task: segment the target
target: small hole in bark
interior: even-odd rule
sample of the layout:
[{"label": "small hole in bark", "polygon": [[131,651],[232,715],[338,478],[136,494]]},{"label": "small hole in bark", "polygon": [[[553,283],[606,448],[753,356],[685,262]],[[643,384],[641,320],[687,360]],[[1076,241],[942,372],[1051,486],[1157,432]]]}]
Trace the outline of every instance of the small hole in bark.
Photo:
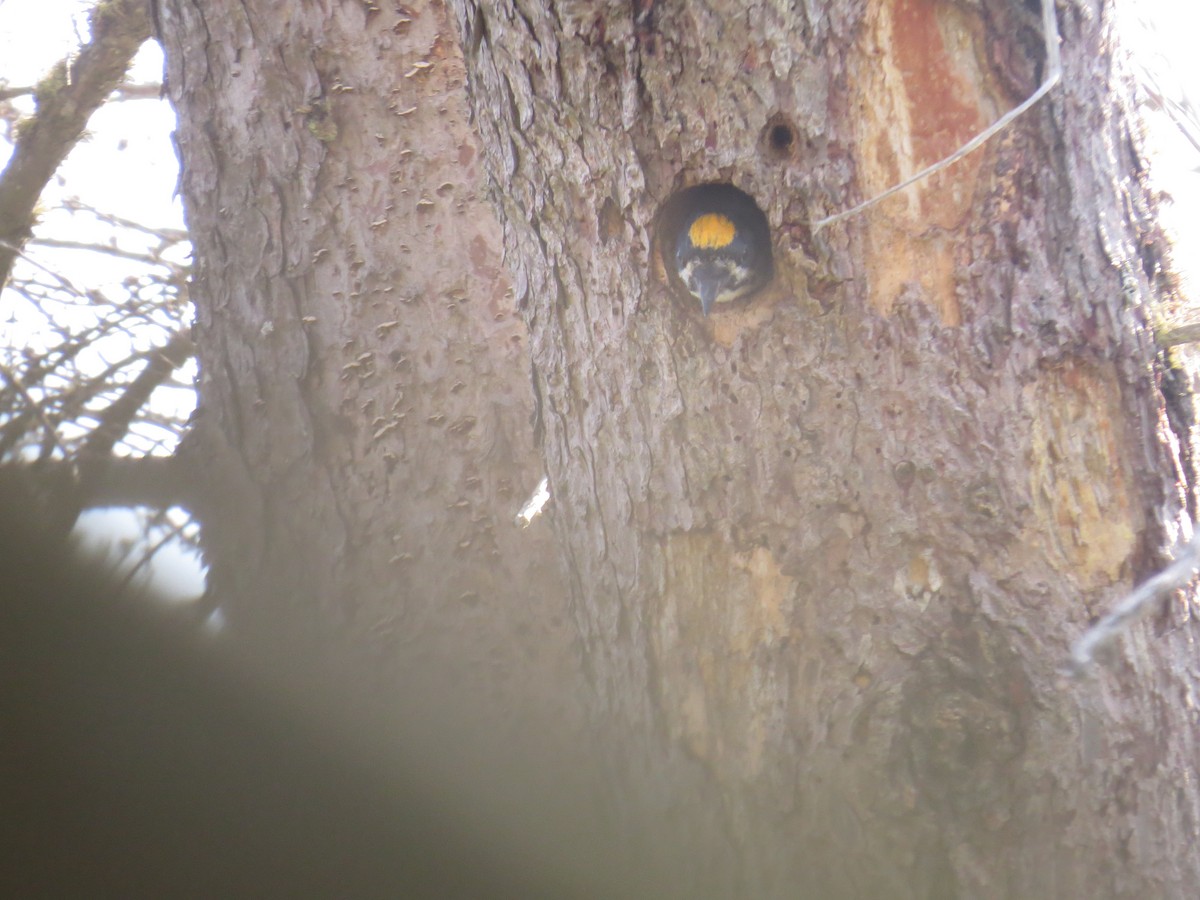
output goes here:
[{"label": "small hole in bark", "polygon": [[799,142],[797,131],[794,125],[782,114],[777,114],[769,120],[763,132],[762,143],[766,154],[777,161],[788,160],[794,156]]}]

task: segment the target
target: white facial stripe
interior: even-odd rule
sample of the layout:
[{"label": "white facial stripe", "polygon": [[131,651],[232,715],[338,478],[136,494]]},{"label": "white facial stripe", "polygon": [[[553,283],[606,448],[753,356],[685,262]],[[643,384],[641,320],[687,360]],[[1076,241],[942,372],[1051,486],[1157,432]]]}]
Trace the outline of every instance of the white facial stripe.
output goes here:
[{"label": "white facial stripe", "polygon": [[721,273],[720,278],[721,288],[714,298],[714,303],[721,303],[735,300],[746,294],[753,287],[754,279],[751,270],[729,259],[708,260],[703,262],[697,258],[693,258],[678,272],[684,284],[693,295],[700,297],[700,292],[698,284],[698,270],[702,267],[712,270],[717,268]]}]

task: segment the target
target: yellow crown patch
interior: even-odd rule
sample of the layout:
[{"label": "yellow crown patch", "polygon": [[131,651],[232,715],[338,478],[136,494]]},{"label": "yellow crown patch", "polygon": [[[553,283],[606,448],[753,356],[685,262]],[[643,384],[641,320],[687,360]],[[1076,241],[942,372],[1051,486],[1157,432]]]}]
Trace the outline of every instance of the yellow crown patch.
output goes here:
[{"label": "yellow crown patch", "polygon": [[716,213],[709,213],[699,217],[693,222],[688,231],[688,237],[694,247],[706,249],[718,249],[728,246],[734,238],[736,229],[732,221],[724,215]]}]

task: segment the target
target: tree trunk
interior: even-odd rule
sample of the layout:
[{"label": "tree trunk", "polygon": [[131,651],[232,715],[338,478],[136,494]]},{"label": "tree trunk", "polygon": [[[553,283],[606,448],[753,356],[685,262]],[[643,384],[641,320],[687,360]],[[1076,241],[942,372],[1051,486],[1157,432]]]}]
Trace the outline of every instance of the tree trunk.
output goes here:
[{"label": "tree trunk", "polygon": [[[242,632],[316,652],[336,636],[369,655],[382,683],[394,683],[393,660],[451,655],[465,678],[500,694],[557,698],[573,659],[561,623],[567,593],[600,713],[635,772],[618,790],[677,834],[687,862],[673,888],[722,896],[1190,896],[1196,882],[1197,781],[1185,611],[1134,632],[1101,680],[1067,684],[1057,675],[1070,640],[1189,529],[1191,397],[1174,395],[1145,321],[1164,278],[1125,83],[1114,63],[1107,4],[1065,0],[1061,20],[1065,73],[1061,88],[980,152],[879,206],[816,233],[810,226],[941,158],[1036,88],[1045,63],[1038,17],[1019,4],[827,0],[826,4],[455,2],[466,68],[441,7],[163,1],[160,11],[195,251],[202,408],[187,452],[206,490],[202,517],[215,591]],[[774,231],[777,277],[765,293],[704,318],[653,271],[653,216],[675,188],[707,180],[732,181],[757,198]],[[533,362],[536,419],[569,586],[559,586],[546,532],[514,530],[508,521],[540,474],[526,423],[531,407],[522,337],[497,250],[501,233],[479,197],[480,150],[466,113],[466,71]]]},{"label": "tree trunk", "polygon": [[313,654],[341,642],[365,652],[381,685],[396,685],[396,660],[442,660],[487,696],[528,696],[574,672],[556,558],[548,530],[519,531],[512,518],[542,475],[528,425],[532,409],[524,335],[499,256],[499,227],[482,197],[481,157],[465,108],[463,63],[444,9],[434,4],[411,11],[357,4],[299,6],[262,0],[195,4],[166,0],[159,14],[183,170],[182,187],[195,249],[194,297],[201,377],[199,414],[184,452],[203,488],[202,522],[212,589],[237,632]]},{"label": "tree trunk", "polygon": [[[1058,673],[1072,639],[1112,600],[1158,566],[1191,521],[1191,398],[1177,396],[1145,322],[1165,283],[1126,80],[1115,61],[1108,3],[1062,2],[1063,84],[982,150],[878,206],[816,233],[809,224],[875,194],[950,153],[1037,88],[1046,64],[1039,16],[1021,4],[885,0],[793,5],[717,2],[623,4],[455,1],[477,117],[530,340],[546,462],[585,658],[608,723],[643,740],[635,755],[699,842],[727,838],[732,854],[708,853],[691,874],[720,895],[976,897],[1191,896],[1197,883],[1195,741],[1189,629],[1181,606],[1157,627],[1136,630],[1100,681],[1065,684]],[[731,181],[758,199],[774,230],[777,276],[767,292],[706,318],[654,273],[653,218],[673,190],[702,181]]]}]

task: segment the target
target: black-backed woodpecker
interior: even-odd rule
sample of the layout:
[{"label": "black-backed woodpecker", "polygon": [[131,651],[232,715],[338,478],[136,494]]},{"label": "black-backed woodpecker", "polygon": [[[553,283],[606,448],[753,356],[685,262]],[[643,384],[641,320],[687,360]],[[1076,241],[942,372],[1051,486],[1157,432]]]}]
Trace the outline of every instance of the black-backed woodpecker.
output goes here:
[{"label": "black-backed woodpecker", "polygon": [[701,302],[702,312],[707,316],[714,305],[746,297],[766,285],[773,276],[771,233],[765,215],[748,195],[728,183],[706,183],[689,188],[673,196],[665,205],[660,234],[663,262],[672,280]]}]

